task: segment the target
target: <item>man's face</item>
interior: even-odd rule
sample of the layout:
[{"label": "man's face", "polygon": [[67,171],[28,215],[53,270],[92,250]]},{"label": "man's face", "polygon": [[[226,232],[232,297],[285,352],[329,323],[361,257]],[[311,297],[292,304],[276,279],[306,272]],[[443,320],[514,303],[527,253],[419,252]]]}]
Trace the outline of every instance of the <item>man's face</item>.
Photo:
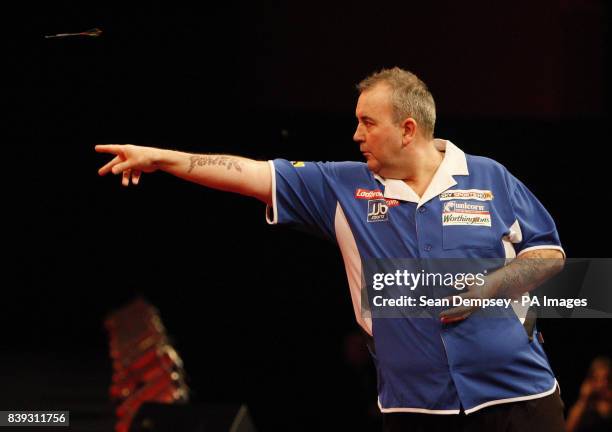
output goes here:
[{"label": "man's face", "polygon": [[356,108],[356,115],[358,123],[353,139],[360,145],[360,150],[366,159],[368,167],[371,171],[384,177],[391,176],[394,166],[398,161],[398,155],[402,145],[403,129],[394,121],[393,108],[391,101],[391,90],[386,84],[380,84],[361,93]]}]

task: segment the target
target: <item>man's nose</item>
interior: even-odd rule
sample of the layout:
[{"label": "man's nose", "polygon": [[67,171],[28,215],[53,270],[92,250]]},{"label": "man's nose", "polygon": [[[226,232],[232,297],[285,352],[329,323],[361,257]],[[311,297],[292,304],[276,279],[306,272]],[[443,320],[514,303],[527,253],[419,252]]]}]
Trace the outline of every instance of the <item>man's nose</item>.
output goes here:
[{"label": "man's nose", "polygon": [[361,124],[358,124],[355,131],[353,136],[353,140],[356,142],[362,142],[363,140],[363,135],[361,129]]}]

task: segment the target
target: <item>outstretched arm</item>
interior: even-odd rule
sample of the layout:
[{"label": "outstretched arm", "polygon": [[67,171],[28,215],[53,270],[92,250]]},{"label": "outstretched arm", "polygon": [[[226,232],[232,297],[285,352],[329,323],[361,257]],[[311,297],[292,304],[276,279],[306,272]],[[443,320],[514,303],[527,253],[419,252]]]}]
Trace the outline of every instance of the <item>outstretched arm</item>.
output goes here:
[{"label": "outstretched arm", "polygon": [[115,157],[98,171],[100,175],[105,175],[111,172],[116,175],[122,174],[122,185],[127,186],[131,183],[138,184],[142,172],[150,173],[159,170],[164,171],[180,178],[200,184],[207,187],[254,197],[270,205],[272,201],[272,183],[271,174],[268,162],[227,155],[201,155],[149,147],[130,145],[98,145],[94,148],[97,152],[115,155]]}]

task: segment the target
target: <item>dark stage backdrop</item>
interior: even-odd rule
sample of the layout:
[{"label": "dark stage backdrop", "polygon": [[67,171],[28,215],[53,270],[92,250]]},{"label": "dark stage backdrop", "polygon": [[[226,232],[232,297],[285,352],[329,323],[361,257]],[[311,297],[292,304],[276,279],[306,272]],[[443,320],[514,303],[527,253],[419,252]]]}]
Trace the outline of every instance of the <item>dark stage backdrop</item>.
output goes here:
[{"label": "dark stage backdrop", "polygon": [[[4,365],[0,409],[67,406],[86,418],[100,417],[110,373],[102,322],[105,314],[141,293],[157,306],[184,359],[196,400],[214,402],[246,401],[260,430],[286,430],[296,417],[305,430],[323,429],[333,424],[368,429],[379,421],[368,413],[375,398],[373,370],[354,353],[355,323],[341,258],[334,246],[302,233],[266,225],[262,203],[209,190],[158,173],[144,176],[138,188],[122,189],[117,178],[98,178],[96,171],[108,158],[93,153],[95,143],[133,143],[200,152],[220,152],[266,159],[281,157],[293,160],[359,160],[360,152],[351,139],[354,128],[355,83],[378,68],[397,65],[413,71],[429,84],[438,105],[437,136],[450,139],[469,153],[489,156],[501,162],[529,186],[554,216],[567,254],[573,257],[610,257],[607,202],[610,89],[608,10],[604,1],[552,0],[519,2],[402,2],[398,5],[366,3],[266,2],[195,4],[171,2],[58,2],[6,12],[2,92],[8,105],[3,123],[4,223],[5,248],[0,348]],[[611,352],[609,320],[549,320],[541,322],[547,350],[567,404],[574,400],[591,357]],[[103,29],[102,37],[46,40],[42,35],[85,30],[94,27]]]}]

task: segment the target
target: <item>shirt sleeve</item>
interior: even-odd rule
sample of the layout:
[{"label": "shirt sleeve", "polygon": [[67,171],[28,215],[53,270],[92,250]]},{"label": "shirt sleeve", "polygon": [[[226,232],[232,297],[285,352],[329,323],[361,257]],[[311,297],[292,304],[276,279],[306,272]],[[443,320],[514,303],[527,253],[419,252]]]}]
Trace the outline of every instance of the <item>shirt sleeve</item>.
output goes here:
[{"label": "shirt sleeve", "polygon": [[554,221],[549,213],[531,191],[520,181],[512,176],[512,181],[510,193],[511,199],[511,203],[515,217],[515,221],[511,229],[511,236],[517,256],[530,250],[541,249],[556,249],[562,252],[565,256]]},{"label": "shirt sleeve", "polygon": [[333,186],[333,163],[311,162],[291,162],[281,159],[277,159],[269,162],[272,173],[272,206],[268,206],[266,210],[266,217],[269,224],[288,224],[322,236],[330,240],[335,238],[334,229],[334,218],[337,202]]}]

